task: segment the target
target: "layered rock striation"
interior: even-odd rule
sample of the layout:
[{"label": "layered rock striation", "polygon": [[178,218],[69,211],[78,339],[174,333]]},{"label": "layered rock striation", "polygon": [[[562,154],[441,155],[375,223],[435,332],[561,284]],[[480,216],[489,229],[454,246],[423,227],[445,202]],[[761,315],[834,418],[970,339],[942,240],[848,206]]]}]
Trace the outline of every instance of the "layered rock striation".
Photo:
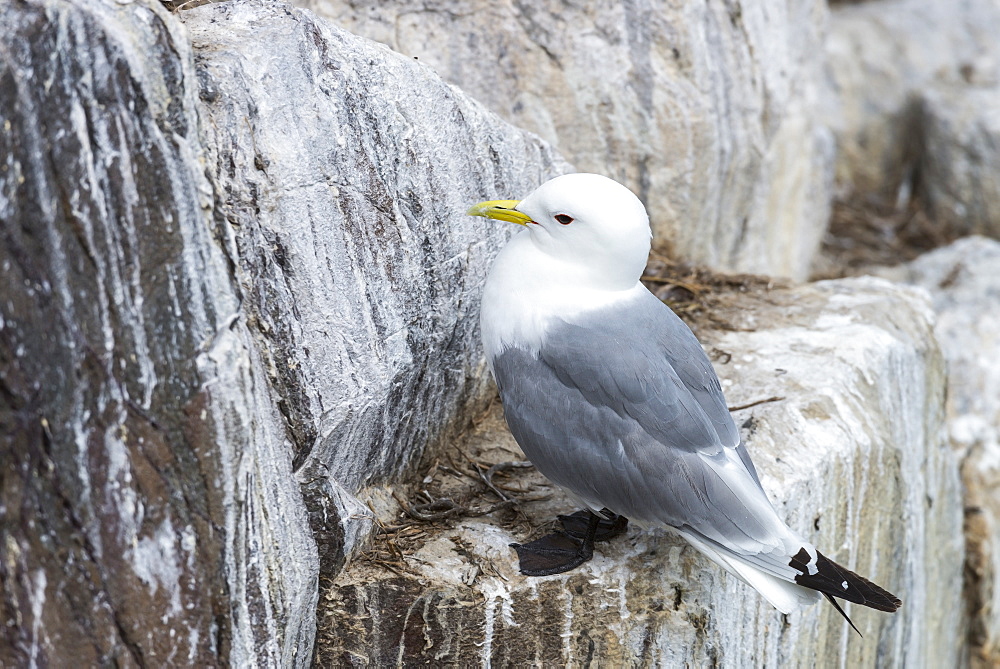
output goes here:
[{"label": "layered rock striation", "polygon": [[[895,617],[852,610],[866,638],[858,641],[827,606],[784,619],[752,593],[667,535],[632,531],[577,573],[533,581],[517,575],[507,543],[539,529],[552,512],[571,510],[557,495],[482,516],[409,527],[408,551],[380,560],[391,514],[418,468],[432,488],[467,452],[491,462],[519,458],[495,415],[471,439],[457,440],[494,394],[477,343],[478,298],[489,264],[513,230],[463,217],[470,202],[518,197],[570,167],[543,138],[504,122],[424,64],[471,91],[493,110],[555,142],[577,165],[625,180],[648,201],[661,242],[685,257],[725,268],[803,277],[827,219],[833,159],[831,136],[816,119],[823,59],[869,30],[850,17],[907,6],[903,1],[839,7],[827,53],[818,48],[828,10],[819,0],[791,9],[778,2],[660,8],[631,3],[610,7],[497,4],[469,13],[444,2],[407,13],[400,3],[316,3],[341,27],[279,2],[228,2],[172,13],[151,0],[27,0],[0,6],[0,595],[0,665],[250,665],[568,662],[779,664],[815,661],[947,666],[963,661],[961,505],[954,450],[943,447],[944,375],[925,301],[915,291],[872,280],[833,282],[741,297],[713,316],[731,329],[702,329],[734,405],[781,397],[737,412],[769,493],[789,522],[839,560],[898,592],[905,606]],[[995,649],[995,505],[991,500],[996,417],[959,383],[992,387],[980,360],[956,355],[949,433],[977,474],[967,480],[982,540],[970,546],[981,573],[969,594],[978,648]],[[986,182],[972,169],[994,127],[929,93],[920,108],[945,147],[921,158],[923,196],[946,212],[977,212],[970,230],[995,231]],[[887,90],[874,121],[862,114],[834,127],[848,164],[877,167],[870,189],[899,190],[891,149],[867,140],[908,104],[938,56],[904,51],[921,63],[910,80]],[[934,292],[947,356],[952,330],[984,334],[963,321],[976,308],[965,298],[950,330],[947,299],[966,276],[953,267],[944,278],[910,278]],[[849,109],[869,109],[859,91],[878,80],[868,46],[841,88]],[[989,53],[956,72],[988,91]],[[970,0],[956,10],[950,41],[982,6]],[[511,482],[547,495],[545,482],[515,467]],[[346,31],[344,25],[392,45],[399,53]]]},{"label": "layered rock striation", "polygon": [[184,14],[186,27],[157,4],[40,0],[0,8],[8,55],[0,68],[0,211],[3,221],[2,404],[4,469],[2,490],[3,664],[307,664],[311,659],[319,573],[336,570],[364,531],[368,511],[352,495],[365,485],[391,481],[485,401],[487,388],[477,347],[475,298],[489,262],[510,231],[471,225],[462,216],[469,200],[523,193],[567,167],[540,139],[507,125],[412,61],[280,4],[217,5]]},{"label": "layered rock striation", "polygon": [[335,23],[432,66],[443,78],[461,87],[507,120],[537,133],[558,148],[579,170],[598,172],[622,181],[641,197],[650,213],[657,247],[685,259],[724,270],[749,271],[804,279],[828,218],[834,158],[832,137],[820,120],[820,86],[824,62],[821,45],[828,13],[825,2],[634,3],[466,2],[439,0],[414,7],[412,3],[357,0],[296,0]]}]

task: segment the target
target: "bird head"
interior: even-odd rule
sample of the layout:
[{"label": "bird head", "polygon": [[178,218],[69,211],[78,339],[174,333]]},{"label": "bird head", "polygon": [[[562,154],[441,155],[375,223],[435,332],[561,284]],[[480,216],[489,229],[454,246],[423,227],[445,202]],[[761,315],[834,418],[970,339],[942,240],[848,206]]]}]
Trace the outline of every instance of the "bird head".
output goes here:
[{"label": "bird head", "polygon": [[539,250],[569,266],[580,270],[579,276],[593,277],[607,288],[627,289],[635,285],[643,272],[650,249],[651,232],[645,208],[639,199],[627,188],[609,178],[597,174],[577,173],[556,177],[543,184],[521,201],[507,200],[483,202],[469,209],[467,214],[517,223],[525,226],[532,242]]}]

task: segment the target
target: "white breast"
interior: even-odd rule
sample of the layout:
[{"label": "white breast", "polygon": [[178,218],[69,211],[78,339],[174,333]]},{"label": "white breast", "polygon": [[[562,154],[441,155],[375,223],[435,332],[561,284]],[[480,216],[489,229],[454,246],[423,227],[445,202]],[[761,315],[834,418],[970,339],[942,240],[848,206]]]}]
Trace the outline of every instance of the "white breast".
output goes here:
[{"label": "white breast", "polygon": [[528,231],[524,231],[510,241],[497,257],[486,283],[481,308],[481,326],[484,349],[491,367],[493,358],[508,348],[514,347],[533,352],[541,348],[548,328],[556,321],[572,322],[582,314],[620,301],[638,298],[645,289],[640,283],[625,291],[610,291],[593,286],[591,277],[586,276],[579,267],[558,260],[540,250],[532,243]]}]

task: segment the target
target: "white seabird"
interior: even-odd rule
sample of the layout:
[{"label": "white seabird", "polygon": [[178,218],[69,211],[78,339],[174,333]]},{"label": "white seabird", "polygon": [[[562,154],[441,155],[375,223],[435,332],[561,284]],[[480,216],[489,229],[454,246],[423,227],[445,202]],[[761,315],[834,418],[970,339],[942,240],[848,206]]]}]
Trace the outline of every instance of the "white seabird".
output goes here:
[{"label": "white seabird", "polygon": [[486,281],[481,310],[482,339],[510,430],[535,467],[588,510],[584,531],[563,521],[570,536],[560,533],[517,547],[523,574],[548,575],[572,569],[591,557],[595,539],[617,515],[648,526],[668,526],[717,563],[750,585],[784,614],[826,596],[843,615],[833,596],[884,611],[894,611],[902,604],[894,595],[826,558],[783,522],[768,499],[730,413],[713,367],[689,327],[639,282],[650,250],[651,232],[644,206],[631,191],[611,179],[593,174],[568,174],[548,181],[521,201],[486,201],[471,208],[467,214],[517,223],[527,227],[501,250]]}]

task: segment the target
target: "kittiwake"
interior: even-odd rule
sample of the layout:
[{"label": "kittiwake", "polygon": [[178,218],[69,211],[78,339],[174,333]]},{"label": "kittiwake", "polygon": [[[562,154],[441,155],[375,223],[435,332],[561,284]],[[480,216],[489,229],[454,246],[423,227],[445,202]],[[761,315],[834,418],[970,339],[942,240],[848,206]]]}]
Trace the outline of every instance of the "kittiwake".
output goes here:
[{"label": "kittiwake", "polygon": [[643,525],[669,527],[709,558],[751,586],[778,609],[786,614],[825,595],[843,616],[835,597],[891,613],[902,604],[896,596],[832,561],[787,526],[770,503],[731,415],[712,365],[691,330],[640,282],[650,248],[651,233],[645,207],[629,189],[608,178],[593,174],[568,174],[549,180],[521,201],[490,201],[475,205],[466,213],[526,226],[501,250],[486,281],[481,308],[482,340],[510,431],[535,467],[587,510],[562,520],[566,531],[517,547],[522,572],[535,577],[574,569],[592,556],[594,541],[619,533],[629,518]]}]

